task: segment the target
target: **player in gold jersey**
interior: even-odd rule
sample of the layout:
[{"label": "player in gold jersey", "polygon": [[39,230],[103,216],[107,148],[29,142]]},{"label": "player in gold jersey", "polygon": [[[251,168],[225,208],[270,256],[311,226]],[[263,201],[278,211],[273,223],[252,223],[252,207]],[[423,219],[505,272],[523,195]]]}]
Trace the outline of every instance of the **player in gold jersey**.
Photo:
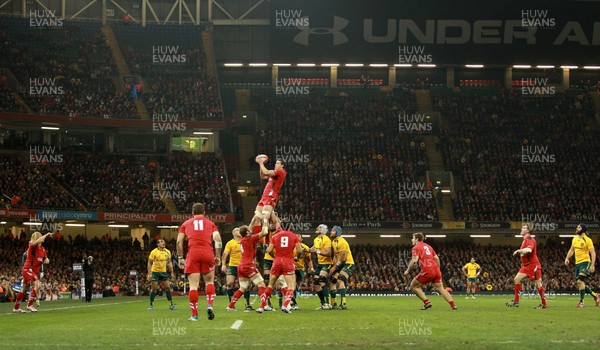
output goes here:
[{"label": "player in gold jersey", "polygon": [[304,279],[305,274],[305,270],[308,268],[309,271],[314,271],[313,264],[311,257],[310,248],[306,244],[302,243],[302,234],[297,234],[300,240],[303,251],[300,257],[297,257],[297,253],[294,249],[295,262],[296,288],[294,296],[292,299],[291,307],[295,310],[300,310],[296,300],[300,290],[300,284]]},{"label": "player in gold jersey", "polygon": [[[333,265],[330,268],[328,277],[332,285],[331,303],[334,309],[338,308],[342,310],[347,309],[346,298],[346,287],[348,284],[348,278],[355,268],[353,257],[348,242],[342,236],[342,229],[338,226],[334,226],[331,231],[330,235],[332,247],[334,255]],[[336,293],[339,292],[341,299],[339,308],[336,305]]]},{"label": "player in gold jersey", "polygon": [[328,284],[328,278],[329,270],[333,262],[332,257],[331,240],[327,235],[328,229],[326,225],[322,224],[316,228],[317,237],[314,240],[313,245],[310,249],[310,252],[317,254],[317,268],[314,275],[314,287],[320,299],[321,305],[317,310],[329,310],[333,308],[329,302],[329,294],[330,292]]},{"label": "player in gold jersey", "polygon": [[586,293],[591,295],[594,299],[596,306],[600,305],[599,296],[594,292],[585,283],[591,273],[595,272],[595,268],[596,254],[592,240],[587,235],[587,229],[586,225],[582,223],[577,226],[576,231],[576,236],[574,237],[570,248],[565,259],[565,265],[570,265],[570,258],[575,254],[575,278],[576,276],[580,297],[580,301],[576,307],[583,308],[584,306],[583,300]]},{"label": "player in gold jersey", "polygon": [[470,262],[466,264],[462,267],[462,272],[467,278],[467,282],[466,299],[468,299],[470,294],[472,299],[475,299],[475,295],[476,287],[477,280],[481,272],[481,268],[479,264],[477,264],[475,258],[471,258]]},{"label": "player in gold jersey", "polygon": [[147,279],[151,282],[150,304],[148,309],[152,310],[158,284],[161,283],[163,289],[164,289],[167,299],[170,303],[169,309],[175,310],[175,305],[173,304],[169,279],[169,274],[167,274],[167,267],[172,281],[175,277],[171,260],[171,252],[165,248],[167,243],[161,238],[157,243],[157,247],[150,253],[147,265],[148,271]]}]

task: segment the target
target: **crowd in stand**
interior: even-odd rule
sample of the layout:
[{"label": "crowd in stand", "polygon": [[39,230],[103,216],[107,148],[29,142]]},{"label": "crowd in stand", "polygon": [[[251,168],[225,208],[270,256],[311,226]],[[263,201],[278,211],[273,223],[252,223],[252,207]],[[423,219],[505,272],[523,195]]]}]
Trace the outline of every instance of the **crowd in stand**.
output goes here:
[{"label": "crowd in stand", "polygon": [[[71,117],[89,117],[139,119],[133,99],[142,98],[151,117],[157,114],[177,115],[180,120],[214,120],[223,118],[217,81],[207,75],[207,55],[197,46],[201,41],[199,31],[195,32],[196,40],[193,47],[183,49],[177,54],[185,56],[185,61],[173,64],[169,62],[159,63],[155,59],[150,45],[145,51],[130,43],[133,39],[128,37],[145,29],[116,28],[117,41],[121,43],[124,57],[132,73],[142,78],[135,86],[141,88],[134,93],[118,81],[118,74],[111,50],[98,24],[64,21],[62,26],[51,29],[32,29],[27,19],[7,18],[0,21],[0,51],[9,53],[11,59],[3,62],[16,78],[18,84],[7,84],[4,80],[0,81],[0,101],[7,102],[1,104],[0,111],[25,112],[25,106],[13,97],[12,93],[17,93],[34,113],[64,115]],[[148,28],[141,42],[150,43],[155,33]],[[179,36],[177,27],[169,27],[173,32],[169,40],[174,40]]]},{"label": "crowd in stand", "polygon": [[[123,240],[111,239],[107,233],[104,237],[87,240],[82,235],[64,240],[49,239],[44,244],[49,254],[50,263],[45,269],[45,276],[42,280],[55,293],[62,291],[80,291],[80,276],[72,271],[72,264],[80,262],[83,256],[93,256],[95,264],[95,279],[93,291],[111,296],[116,291],[125,295],[135,295],[135,279],[129,277],[129,271],[136,270],[139,274],[139,293],[147,295],[149,286],[145,278],[148,254],[157,244],[153,241],[142,250],[139,244],[135,245],[128,239]],[[434,246],[440,258],[444,280],[444,285],[457,292],[465,291],[466,278],[460,269],[473,257],[481,267],[482,272],[476,285],[478,292],[511,292],[514,287],[513,279],[520,267],[520,260],[512,255],[513,251],[518,248],[519,240],[515,238],[515,244],[510,246],[483,246],[465,242],[429,242]],[[409,284],[416,271],[409,276],[402,276],[411,257],[411,247],[398,245],[360,245],[351,245],[354,257],[356,269],[349,279],[349,291],[357,292],[410,293]],[[539,245],[538,254],[543,267],[543,279],[547,292],[575,291],[575,280],[573,276],[573,266],[565,267],[564,260],[570,240],[563,245],[558,240]],[[27,239],[18,237],[9,239],[6,235],[0,235],[0,251],[5,258],[0,263],[0,278],[14,282],[19,280],[21,257],[27,246]],[[177,280],[174,284],[174,291],[183,291],[182,271],[174,263]],[[225,274],[218,273],[214,281],[218,291],[223,291],[225,284]],[[306,278],[301,284],[302,291],[311,292],[313,288],[312,278]],[[589,281],[592,288],[596,290],[600,287],[600,275],[593,274]],[[167,240],[167,249],[175,252],[175,240]],[[524,290],[529,290],[527,281]]]},{"label": "crowd in stand", "polygon": [[67,209],[73,209],[77,208],[76,201],[62,188],[54,182],[49,180],[52,176],[50,171],[44,166],[31,164],[29,159],[24,159],[21,157],[9,155],[0,157],[0,188],[2,195],[10,197],[17,196],[21,198],[16,204],[16,208]]},{"label": "crowd in stand", "polygon": [[[200,30],[190,32],[190,28],[173,26],[167,26],[161,29],[161,36],[150,28],[134,30],[128,28],[114,27],[124,56],[133,74],[139,75],[143,80],[143,93],[140,94],[151,116],[158,115],[176,115],[179,120],[193,120],[197,121],[223,119],[218,86],[216,80],[207,74],[207,58],[205,52],[197,46],[201,43]],[[170,35],[165,37],[165,32]]]},{"label": "crowd in stand", "polygon": [[182,191],[179,195],[172,194],[171,198],[179,211],[185,213],[190,212],[192,204],[198,202],[204,203],[208,212],[213,213],[229,213],[229,191],[225,177],[225,173],[222,160],[213,154],[203,154],[201,158],[197,159],[192,155],[183,153],[174,155],[170,162],[161,167],[160,172],[161,180],[165,183],[170,184],[171,188],[176,187],[175,192]]},{"label": "crowd in stand", "polygon": [[[118,92],[112,80],[117,77],[111,52],[98,25],[65,21],[62,26],[54,29],[42,29],[30,28],[28,19],[6,18],[0,25],[0,36],[6,39],[0,41],[0,51],[9,53],[10,59],[6,64],[20,83],[13,92],[18,92],[28,106],[36,113],[65,115],[73,117],[136,118],[136,110],[132,100],[126,92]],[[22,106],[14,105],[2,105],[2,111],[23,111]]]},{"label": "crowd in stand", "polygon": [[0,158],[0,192],[9,198],[16,195],[21,199],[14,208],[24,208],[81,209],[117,212],[149,212],[156,213],[167,212],[163,198],[170,198],[180,212],[189,213],[194,202],[204,202],[209,213],[230,213],[229,189],[226,182],[222,159],[213,154],[203,153],[201,157],[186,153],[173,153],[170,159],[162,158],[156,161],[121,155],[105,155],[66,153],[61,155],[61,162],[54,164],[31,163],[29,159],[15,155],[5,155]]},{"label": "crowd in stand", "polygon": [[[257,153],[264,153],[284,161],[288,174],[282,193],[280,210],[282,215],[301,216],[308,220],[432,220],[438,218],[432,197],[426,197],[415,205],[414,201],[405,201],[399,198],[399,189],[407,185],[425,184],[425,173],[428,166],[427,154],[422,142],[422,135],[399,132],[399,114],[404,113],[413,113],[416,109],[414,96],[407,94],[380,94],[370,97],[355,96],[353,92],[343,92],[333,95],[318,95],[271,98],[257,96],[254,101],[256,110],[267,122],[267,127],[257,135]],[[423,190],[430,193],[431,187]]]},{"label": "crowd in stand", "polygon": [[506,91],[494,96],[440,96],[435,98],[434,105],[448,121],[439,136],[439,147],[444,157],[446,169],[451,171],[465,185],[454,194],[453,203],[455,218],[459,220],[488,221],[520,220],[537,215],[551,221],[594,220],[600,216],[600,199],[589,189],[589,184],[597,182],[600,172],[599,165],[588,160],[595,159],[600,149],[600,143],[588,125],[593,124],[593,105],[590,99],[582,95],[571,96],[562,94],[540,97],[524,96],[517,91]]}]

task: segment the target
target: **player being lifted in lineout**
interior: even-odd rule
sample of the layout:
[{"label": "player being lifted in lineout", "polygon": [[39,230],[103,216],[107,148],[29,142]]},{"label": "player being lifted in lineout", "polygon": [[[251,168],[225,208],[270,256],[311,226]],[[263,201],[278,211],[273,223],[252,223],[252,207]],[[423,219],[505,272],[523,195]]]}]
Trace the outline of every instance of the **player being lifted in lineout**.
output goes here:
[{"label": "player being lifted in lineout", "polygon": [[260,167],[260,175],[261,179],[268,180],[260,200],[256,207],[255,214],[256,215],[262,218],[262,230],[264,231],[269,229],[269,219],[276,225],[276,230],[280,230],[281,224],[274,210],[279,200],[280,191],[287,175],[284,162],[281,160],[277,160],[274,169],[272,170],[267,169],[264,164],[268,161],[268,157],[265,155],[260,155],[255,158]]}]

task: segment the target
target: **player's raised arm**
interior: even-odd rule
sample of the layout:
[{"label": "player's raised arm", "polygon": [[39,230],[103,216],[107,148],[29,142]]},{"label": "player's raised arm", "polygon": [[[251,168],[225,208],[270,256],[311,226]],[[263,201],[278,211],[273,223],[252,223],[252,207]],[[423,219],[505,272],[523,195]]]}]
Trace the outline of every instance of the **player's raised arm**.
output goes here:
[{"label": "player's raised arm", "polygon": [[264,158],[260,158],[258,162],[260,169],[261,178],[265,179],[269,179],[268,178],[276,175],[276,172],[273,170],[268,170],[265,166],[264,164],[266,159]]},{"label": "player's raised arm", "polygon": [[47,237],[53,235],[53,233],[49,232],[44,235],[43,235],[37,239],[33,242],[32,243],[33,246],[36,246],[44,242]]}]

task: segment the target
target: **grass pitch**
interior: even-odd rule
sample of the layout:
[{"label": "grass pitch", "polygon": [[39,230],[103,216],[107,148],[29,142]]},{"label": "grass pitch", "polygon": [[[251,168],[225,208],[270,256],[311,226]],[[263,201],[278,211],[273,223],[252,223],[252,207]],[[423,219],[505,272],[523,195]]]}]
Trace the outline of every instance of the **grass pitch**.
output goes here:
[{"label": "grass pitch", "polygon": [[[434,308],[424,311],[419,310],[422,304],[416,297],[348,297],[349,310],[316,311],[319,300],[315,297],[299,298],[300,310],[287,315],[279,311],[260,313],[243,311],[243,300],[238,301],[238,312],[226,312],[227,298],[219,295],[215,302],[216,319],[208,321],[202,308],[199,322],[188,322],[190,313],[186,297],[176,297],[177,310],[170,311],[164,298],[156,299],[154,310],[147,310],[148,299],[131,297],[96,299],[90,304],[72,300],[43,302],[37,314],[12,314],[12,304],[6,303],[0,304],[0,331],[3,347],[10,349],[34,348],[72,349],[95,348],[156,348],[168,346],[175,348],[203,348],[214,346],[224,349],[254,348],[259,349],[338,349],[343,348],[366,349],[397,349],[401,348],[430,349],[552,349],[597,348],[600,343],[600,335],[594,325],[600,320],[600,308],[587,296],[585,309],[575,308],[578,300],[575,296],[559,296],[549,300],[549,308],[544,310],[533,309],[540,301],[536,299],[522,298],[520,308],[507,308],[504,303],[510,300],[510,296],[481,296],[474,300],[455,295],[459,310],[453,311],[440,296],[430,296]],[[258,307],[258,301],[253,296],[253,307]],[[201,297],[202,306],[205,300]]]}]

